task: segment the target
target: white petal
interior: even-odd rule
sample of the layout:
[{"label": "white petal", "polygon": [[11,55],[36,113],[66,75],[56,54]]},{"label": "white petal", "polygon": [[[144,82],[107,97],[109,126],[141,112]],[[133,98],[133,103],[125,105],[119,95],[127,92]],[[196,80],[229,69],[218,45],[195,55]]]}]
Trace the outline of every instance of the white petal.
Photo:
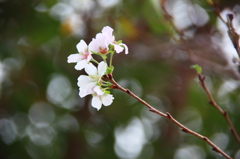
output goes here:
[{"label": "white petal", "polygon": [[87,64],[87,66],[85,68],[86,73],[89,75],[96,75],[97,73],[97,68],[91,63],[89,64]]},{"label": "white petal", "polygon": [[87,45],[84,40],[81,40],[76,46],[79,53],[81,52],[85,52],[83,51],[87,50]]},{"label": "white petal", "polygon": [[112,34],[113,30],[111,27],[107,26],[102,29],[102,34],[105,35],[109,43],[114,42],[115,38]]},{"label": "white petal", "polygon": [[86,60],[87,60],[88,63],[92,58],[91,53],[88,54],[90,55],[88,55]]},{"label": "white petal", "polygon": [[82,98],[89,94],[86,90],[82,89],[79,89],[79,96]]},{"label": "white petal", "polygon": [[95,86],[95,84],[93,83],[91,83],[86,86],[80,87],[80,95],[79,93],[80,97],[83,97],[89,94],[94,94],[95,92],[94,93],[93,89]]},{"label": "white petal", "polygon": [[100,86],[95,86],[94,89],[94,93],[95,91],[97,95],[103,95],[105,93],[101,90]]},{"label": "white petal", "polygon": [[128,48],[126,44],[122,43],[118,44],[121,46],[124,46],[125,50],[125,54],[126,54],[130,53],[128,52]]},{"label": "white petal", "polygon": [[107,49],[108,51],[108,46],[110,43],[108,37],[103,34],[99,33],[96,35],[96,40],[98,47],[98,51],[100,47],[102,49]]},{"label": "white petal", "polygon": [[92,81],[88,83],[87,83],[80,88],[83,89],[88,92],[92,94],[93,93],[94,93],[93,89],[96,85],[97,83],[93,81]]},{"label": "white petal", "polygon": [[78,78],[77,86],[78,85],[80,87],[84,86],[90,83],[91,81],[92,83],[92,78],[88,76],[84,75],[80,75]]},{"label": "white petal", "polygon": [[88,47],[89,52],[93,52],[91,51],[95,52],[98,52],[98,48],[96,39],[93,38],[91,42],[89,44],[89,49]]},{"label": "white petal", "polygon": [[111,35],[112,36],[113,29],[111,27],[107,26],[105,26],[102,30],[103,35],[104,34]]},{"label": "white petal", "polygon": [[124,48],[116,44],[114,44],[114,50],[118,53],[122,52]]},{"label": "white petal", "polygon": [[100,97],[94,96],[93,95],[92,102],[93,103],[91,103],[94,108],[97,108],[98,111],[101,107],[102,103],[99,98]]},{"label": "white petal", "polygon": [[99,63],[98,68],[98,76],[100,77],[104,75],[107,69],[107,64],[103,61]]},{"label": "white petal", "polygon": [[79,92],[80,90],[79,95],[81,97],[83,97],[89,94],[92,94],[96,92],[93,91],[93,87],[95,87],[95,84],[93,83],[89,83],[88,85],[81,87],[80,86]]},{"label": "white petal", "polygon": [[112,104],[114,97],[110,94],[104,94],[102,97],[102,101],[103,105],[108,106]]},{"label": "white petal", "polygon": [[81,56],[78,52],[77,54],[72,54],[68,56],[68,58],[67,62],[70,63],[75,63],[81,60],[82,58],[82,54]]},{"label": "white petal", "polygon": [[76,63],[78,64],[75,65],[75,69],[78,70],[82,70],[84,67],[85,69],[85,67],[87,64],[87,60],[82,60]]}]

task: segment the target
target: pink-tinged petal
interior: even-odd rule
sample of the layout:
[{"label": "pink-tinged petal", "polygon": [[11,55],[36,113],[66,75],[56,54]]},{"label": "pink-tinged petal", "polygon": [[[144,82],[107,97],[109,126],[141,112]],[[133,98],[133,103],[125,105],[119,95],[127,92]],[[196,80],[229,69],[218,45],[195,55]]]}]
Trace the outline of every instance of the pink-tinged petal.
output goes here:
[{"label": "pink-tinged petal", "polygon": [[98,95],[103,95],[105,93],[101,90],[100,86],[95,86],[93,90],[94,90],[94,92]]},{"label": "pink-tinged petal", "polygon": [[76,46],[77,49],[79,53],[84,52],[85,52],[86,49],[87,51],[87,45],[84,40],[81,40]]},{"label": "pink-tinged petal", "polygon": [[122,52],[124,48],[116,44],[114,44],[114,50],[117,52],[115,53],[119,53]]},{"label": "pink-tinged petal", "polygon": [[105,26],[104,28],[103,26],[102,33],[105,34],[113,36],[112,35],[113,29],[110,27],[109,26]]},{"label": "pink-tinged petal", "polygon": [[88,54],[90,55],[88,55],[86,60],[87,60],[88,63],[92,58],[91,53]]},{"label": "pink-tinged petal", "polygon": [[91,63],[89,64],[87,64],[87,66],[85,68],[86,73],[89,75],[96,75],[97,73],[97,68]]},{"label": "pink-tinged petal", "polygon": [[102,34],[106,37],[108,42],[111,43],[115,40],[115,38],[112,34],[113,30],[111,27],[107,26],[105,26],[102,30]]},{"label": "pink-tinged petal", "polygon": [[105,53],[107,50],[108,52],[108,46],[110,43],[108,41],[107,37],[100,33],[99,32],[96,36],[96,39],[92,39],[92,40],[89,45],[89,52],[94,52],[98,53],[102,52],[103,49]]},{"label": "pink-tinged petal", "polygon": [[78,85],[80,87],[85,86],[92,82],[92,78],[88,76],[84,75],[80,75],[78,78],[77,86]]},{"label": "pink-tinged petal", "polygon": [[112,104],[114,97],[110,94],[104,94],[102,97],[102,101],[103,105],[108,106]]},{"label": "pink-tinged petal", "polygon": [[107,64],[103,61],[99,63],[98,68],[98,76],[101,77],[104,75],[107,69]]},{"label": "pink-tinged petal", "polygon": [[68,56],[68,58],[67,62],[70,63],[75,63],[81,60],[82,58],[82,54],[81,56],[78,52],[77,54],[72,54]]},{"label": "pink-tinged petal", "polygon": [[98,49],[101,48],[101,49],[105,49],[105,47],[108,51],[108,45],[110,44],[108,39],[104,34],[98,33],[96,36],[96,41],[98,44]]},{"label": "pink-tinged petal", "polygon": [[118,44],[121,46],[124,46],[125,50],[125,54],[128,54],[129,53],[127,45],[123,43]]},{"label": "pink-tinged petal", "polygon": [[102,103],[99,98],[98,96],[93,96],[91,104],[92,104],[92,106],[98,110],[101,108],[102,104]]},{"label": "pink-tinged petal", "polygon": [[75,65],[75,69],[78,70],[82,70],[84,67],[85,69],[85,67],[87,64],[87,60],[82,60],[76,63],[78,64]]}]

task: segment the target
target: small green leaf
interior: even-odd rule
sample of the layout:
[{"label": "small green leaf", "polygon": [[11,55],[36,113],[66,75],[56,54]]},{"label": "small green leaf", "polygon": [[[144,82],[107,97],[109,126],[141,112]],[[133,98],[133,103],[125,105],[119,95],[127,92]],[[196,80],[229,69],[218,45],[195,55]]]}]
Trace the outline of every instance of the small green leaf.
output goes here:
[{"label": "small green leaf", "polygon": [[200,66],[196,64],[197,65],[191,65],[190,68],[192,68],[196,70],[198,74],[201,74],[202,70],[201,66]]}]

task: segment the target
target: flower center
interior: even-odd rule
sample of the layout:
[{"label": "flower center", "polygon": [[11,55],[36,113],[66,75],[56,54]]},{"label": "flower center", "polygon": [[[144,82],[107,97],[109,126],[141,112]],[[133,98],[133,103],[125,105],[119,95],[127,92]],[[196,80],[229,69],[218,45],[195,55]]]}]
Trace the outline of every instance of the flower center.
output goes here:
[{"label": "flower center", "polygon": [[107,52],[107,48],[102,49],[101,47],[99,52],[102,54],[106,54]]},{"label": "flower center", "polygon": [[89,55],[90,54],[86,51],[87,52],[83,52],[82,55],[82,59],[87,59]]}]

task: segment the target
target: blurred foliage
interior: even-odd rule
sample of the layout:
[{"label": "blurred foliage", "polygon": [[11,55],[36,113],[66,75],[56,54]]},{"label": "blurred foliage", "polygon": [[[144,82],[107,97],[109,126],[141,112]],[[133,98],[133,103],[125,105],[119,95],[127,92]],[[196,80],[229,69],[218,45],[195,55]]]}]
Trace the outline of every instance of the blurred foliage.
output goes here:
[{"label": "blurred foliage", "polygon": [[[117,40],[121,40],[128,45],[130,51],[129,55],[117,54],[114,58],[114,78],[123,86],[131,90],[159,110],[170,113],[178,120],[191,129],[209,138],[231,156],[240,159],[239,145],[232,135],[224,118],[208,102],[208,98],[200,86],[196,77],[196,71],[189,67],[194,64],[199,64],[203,69],[203,73],[206,77],[206,83],[217,102],[223,109],[228,111],[230,117],[238,133],[240,133],[240,110],[239,81],[240,77],[236,66],[232,62],[233,55],[229,55],[224,52],[225,42],[220,40],[224,37],[224,33],[220,31],[217,17],[212,8],[206,1],[196,0],[167,0],[166,8],[173,17],[175,25],[185,33],[185,39],[191,54],[185,50],[186,45],[182,44],[170,23],[165,20],[158,0],[23,0],[0,0],[0,159],[7,159],[80,159],[112,158],[137,159],[185,159],[189,158],[200,159],[222,158],[210,149],[206,143],[196,137],[183,133],[172,123],[148,111],[145,107],[129,96],[117,90],[112,91],[115,98],[113,104],[98,111],[90,106],[91,96],[82,99],[78,96],[77,77],[85,71],[76,71],[73,64],[67,64],[67,57],[71,54],[77,52],[76,45],[83,38],[88,44],[96,33],[100,32],[103,26],[110,25],[114,30],[114,34]],[[220,1],[220,10],[222,11],[227,8],[239,14],[238,0]]]}]

